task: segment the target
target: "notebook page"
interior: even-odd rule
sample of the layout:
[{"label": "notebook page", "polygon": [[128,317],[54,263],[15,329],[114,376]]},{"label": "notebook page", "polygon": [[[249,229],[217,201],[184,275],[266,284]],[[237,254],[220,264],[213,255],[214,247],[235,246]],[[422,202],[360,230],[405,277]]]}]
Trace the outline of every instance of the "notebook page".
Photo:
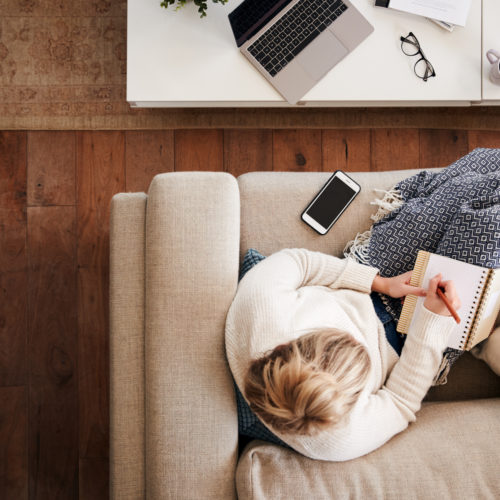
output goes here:
[{"label": "notebook page", "polygon": [[479,318],[477,320],[472,333],[472,338],[470,338],[467,347],[468,349],[472,347],[489,336],[490,333],[493,328],[499,312],[500,310],[500,270],[493,272],[487,286],[483,300],[483,302],[478,313]]},{"label": "notebook page", "polygon": [[[427,289],[430,281],[436,274],[441,273],[443,281],[453,280],[462,306],[457,311],[461,321],[459,325],[455,323],[455,327],[450,335],[448,342],[448,347],[452,347],[456,349],[463,349],[464,337],[468,331],[470,326],[470,321],[473,317],[478,305],[477,300],[480,290],[480,285],[484,280],[487,270],[476,266],[451,259],[443,256],[432,254],[429,259],[422,283],[422,287]],[[417,303],[410,325],[410,331],[415,319],[418,315],[418,311],[422,308],[425,298],[419,297]]]}]

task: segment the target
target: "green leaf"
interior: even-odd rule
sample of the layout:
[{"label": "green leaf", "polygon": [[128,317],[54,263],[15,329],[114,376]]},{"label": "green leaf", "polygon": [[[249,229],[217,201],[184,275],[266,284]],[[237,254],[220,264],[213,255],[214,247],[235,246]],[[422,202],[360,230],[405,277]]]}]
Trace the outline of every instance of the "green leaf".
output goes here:
[{"label": "green leaf", "polygon": [[[198,11],[200,14],[200,18],[206,17],[206,13],[208,6],[206,0],[193,0],[193,3],[198,7]],[[185,5],[187,0],[166,0],[162,0],[160,4],[161,7],[166,8],[170,5],[174,4],[177,1],[177,6],[176,4],[175,10],[177,10]],[[227,4],[228,0],[212,0],[213,3]]]}]

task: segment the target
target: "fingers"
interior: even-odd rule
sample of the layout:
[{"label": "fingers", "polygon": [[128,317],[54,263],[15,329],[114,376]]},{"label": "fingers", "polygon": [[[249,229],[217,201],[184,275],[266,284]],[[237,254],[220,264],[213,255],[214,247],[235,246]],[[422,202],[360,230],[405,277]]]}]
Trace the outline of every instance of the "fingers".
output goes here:
[{"label": "fingers", "polygon": [[401,288],[401,293],[403,296],[410,295],[408,294],[424,297],[428,294],[424,288],[423,288],[410,285],[412,274],[412,270],[400,275],[401,283],[402,283]]},{"label": "fingers", "polygon": [[427,291],[423,288],[412,287],[414,291],[412,292],[413,294],[418,296],[425,297],[427,296]]},{"label": "fingers", "polygon": [[411,278],[413,273],[413,271],[409,271],[403,275],[406,279],[405,278],[405,283],[408,287],[408,291],[407,294],[412,294],[417,296],[426,297],[427,293],[427,291],[423,288],[410,285]]},{"label": "fingers", "polygon": [[410,283],[411,278],[412,274],[412,271],[407,271],[409,272],[406,272],[401,275],[400,276],[403,281],[404,284],[409,285]]},{"label": "fingers", "polygon": [[412,286],[413,285],[404,285],[403,289],[403,293],[405,296],[410,294],[418,296],[423,297],[427,296],[427,292],[424,288]]},{"label": "fingers", "polygon": [[443,274],[439,273],[433,277],[429,282],[428,293],[435,294],[436,294],[437,290],[442,278],[442,275]]},{"label": "fingers", "polygon": [[455,309],[459,309],[461,305],[460,298],[459,300],[458,293],[452,280],[441,282],[439,286],[444,289],[444,292],[446,296],[450,301]]},{"label": "fingers", "polygon": [[[461,304],[453,281],[442,281],[442,275],[439,273],[429,280],[427,293],[427,297],[424,303],[424,306],[431,311],[440,315],[449,316],[451,313],[446,302],[455,310],[459,309]],[[441,297],[437,295],[438,288],[441,293]]]},{"label": "fingers", "polygon": [[451,304],[454,308],[458,310],[460,308],[461,304],[456,288],[453,281],[449,280],[445,281],[441,281],[442,277],[442,273],[439,273],[430,280],[428,293],[433,294],[437,294],[437,287],[441,288]]}]

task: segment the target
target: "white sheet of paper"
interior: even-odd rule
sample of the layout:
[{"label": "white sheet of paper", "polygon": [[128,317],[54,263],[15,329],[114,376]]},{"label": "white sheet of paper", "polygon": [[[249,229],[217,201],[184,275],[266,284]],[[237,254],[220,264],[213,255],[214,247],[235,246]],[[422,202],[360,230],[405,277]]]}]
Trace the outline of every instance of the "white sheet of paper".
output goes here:
[{"label": "white sheet of paper", "polygon": [[465,26],[466,21],[472,0],[391,0],[388,7],[435,19],[461,26]]}]

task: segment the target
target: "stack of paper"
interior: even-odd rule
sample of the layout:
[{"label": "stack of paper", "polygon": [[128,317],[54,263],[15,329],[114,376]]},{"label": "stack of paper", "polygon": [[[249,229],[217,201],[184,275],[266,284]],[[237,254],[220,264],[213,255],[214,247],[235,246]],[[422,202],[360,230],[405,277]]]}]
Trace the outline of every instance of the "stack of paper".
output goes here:
[{"label": "stack of paper", "polygon": [[387,7],[419,15],[443,22],[449,25],[454,25],[465,26],[466,21],[472,0],[376,0],[375,6]]}]

